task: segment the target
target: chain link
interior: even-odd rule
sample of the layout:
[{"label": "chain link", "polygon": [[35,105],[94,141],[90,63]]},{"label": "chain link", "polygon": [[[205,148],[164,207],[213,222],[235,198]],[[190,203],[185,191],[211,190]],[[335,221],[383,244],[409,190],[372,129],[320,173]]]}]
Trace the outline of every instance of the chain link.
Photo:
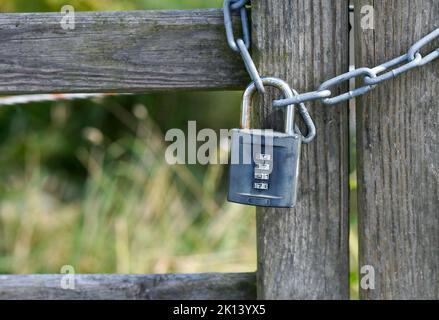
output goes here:
[{"label": "chain link", "polygon": [[[261,78],[249,52],[250,44],[250,36],[248,19],[246,6],[250,0],[224,0],[224,5],[223,9],[224,13],[224,21],[226,32],[228,45],[234,52],[239,52],[252,81],[249,88],[253,87],[261,94],[265,94],[264,82],[271,82],[273,79],[284,84],[283,80],[276,78]],[[289,103],[290,106],[297,104],[299,114],[301,117],[307,128],[307,134],[303,135],[298,126],[294,125],[295,132],[302,135],[302,143],[307,144],[314,140],[316,133],[316,127],[303,101],[296,103]],[[234,35],[232,19],[232,11],[239,10],[241,20],[243,36],[244,39],[239,38],[235,39]],[[318,98],[324,98],[330,96],[331,92],[328,90],[324,90],[320,92],[311,93],[307,95],[299,95],[297,91],[292,89],[293,94],[297,97],[304,97],[306,102]],[[286,117],[287,121],[294,121],[294,110],[292,114],[287,113]]]},{"label": "chain link", "polygon": [[[308,131],[306,135],[303,134],[300,129],[296,124],[295,127],[295,132],[302,135],[302,143],[307,144],[308,144],[313,141],[316,135],[316,128],[314,122],[311,117],[306,107],[303,102],[297,104],[299,113],[302,119],[306,126]],[[293,89],[292,88],[293,95],[297,96],[299,95],[297,91]]]},{"label": "chain link", "polygon": [[[439,28],[424,37],[411,46],[407,53],[384,63],[374,68],[359,68],[338,76],[326,81],[315,91],[300,94],[292,98],[286,99],[275,100],[272,106],[279,107],[284,107],[293,104],[297,104],[308,101],[319,100],[328,105],[333,105],[359,96],[367,93],[374,89],[378,84],[396,77],[413,69],[428,64],[439,57],[439,47],[424,56],[418,51],[439,37]],[[363,77],[363,81],[364,85],[346,93],[333,97],[329,89],[351,79],[357,77]]]},{"label": "chain link", "polygon": [[365,83],[371,85],[375,85],[391,79],[396,77],[399,75],[419,66],[423,59],[421,54],[417,53],[415,59],[402,65],[399,67],[385,73],[379,76],[376,75],[386,70],[404,62],[408,61],[408,55],[404,55],[397,58],[389,61],[374,68],[373,70],[375,74],[375,78],[365,77],[364,80]]},{"label": "chain link", "polygon": [[409,61],[413,61],[414,60],[417,53],[425,46],[434,40],[439,37],[439,28],[438,28],[432,32],[415,43],[408,51],[408,57]]},{"label": "chain link", "polygon": [[250,35],[248,19],[247,12],[245,5],[249,0],[224,0],[224,4],[223,8],[224,14],[224,21],[226,32],[227,39],[229,47],[236,52],[240,52],[236,41],[234,35],[232,17],[232,4],[236,4],[235,5],[243,3],[242,6],[238,6],[236,10],[240,10],[240,15],[242,27],[243,40],[247,49],[251,48],[250,47]]},{"label": "chain link", "polygon": [[[223,8],[224,12],[224,22],[226,30],[227,39],[229,47],[234,51],[240,53],[246,68],[259,93],[264,94],[265,91],[262,80],[249,52],[250,44],[250,37],[248,17],[246,6],[249,0],[224,0],[224,4]],[[232,19],[232,11],[239,10],[242,27],[243,39],[235,39],[234,35]]]},{"label": "chain link", "polygon": [[[339,85],[344,82],[357,77],[363,76],[368,76],[373,78],[377,76],[371,69],[367,68],[359,68],[361,69],[356,69],[326,81],[319,87],[318,91],[325,90],[329,90],[331,87]],[[332,98],[331,97],[323,99],[322,102],[326,104],[331,105],[353,98],[366,93],[374,89],[374,86],[366,85],[343,94],[337,96]]]},{"label": "chain link", "polygon": [[240,9],[245,6],[246,6],[249,1],[250,0],[232,0],[232,3],[230,5],[231,10],[236,10]]},{"label": "chain link", "polygon": [[251,56],[244,43],[242,39],[237,39],[236,42],[238,46],[239,50],[239,54],[240,53],[245,65],[246,69],[254,83],[259,93],[263,94],[265,93],[265,89],[262,80]]}]

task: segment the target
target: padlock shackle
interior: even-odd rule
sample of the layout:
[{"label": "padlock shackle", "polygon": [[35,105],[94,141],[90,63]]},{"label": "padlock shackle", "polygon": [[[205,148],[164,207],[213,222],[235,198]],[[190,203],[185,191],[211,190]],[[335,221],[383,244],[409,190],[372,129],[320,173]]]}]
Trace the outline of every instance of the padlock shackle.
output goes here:
[{"label": "padlock shackle", "polygon": [[[241,112],[241,129],[250,129],[251,125],[252,100],[255,93],[257,90],[253,81],[246,89],[243,96]],[[285,99],[293,98],[294,94],[289,85],[284,81],[278,78],[272,77],[263,77],[261,79],[264,86],[269,86],[274,87],[280,90],[283,94]],[[295,109],[294,105],[290,105],[286,107],[285,122],[285,132],[288,134],[294,134],[294,121]]]}]

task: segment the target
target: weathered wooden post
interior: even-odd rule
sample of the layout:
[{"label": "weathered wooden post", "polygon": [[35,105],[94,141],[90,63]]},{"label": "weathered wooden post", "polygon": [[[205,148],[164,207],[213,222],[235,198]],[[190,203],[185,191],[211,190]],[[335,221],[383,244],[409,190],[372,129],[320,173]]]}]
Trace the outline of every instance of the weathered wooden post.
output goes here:
[{"label": "weathered wooden post", "polygon": [[[317,126],[317,139],[311,144],[304,147],[301,160],[301,174],[297,208],[292,210],[266,209],[257,209],[258,283],[258,297],[262,299],[345,299],[349,298],[348,269],[348,110],[346,103],[332,107],[317,103],[308,105]],[[257,62],[261,74],[279,77],[286,80],[297,91],[314,90],[326,79],[348,71],[348,1],[294,0],[252,0],[253,55]],[[280,112],[273,112],[270,102],[274,96],[272,90],[259,109],[258,119],[261,127],[283,130]]]},{"label": "weathered wooden post", "polygon": [[[373,267],[375,274],[374,289],[360,290],[362,299],[439,299],[439,101],[437,97],[439,90],[439,61],[421,67],[379,86],[375,91],[359,99],[357,108],[359,181],[360,267],[367,265]],[[384,1],[358,0],[356,4],[356,57],[358,66],[373,66],[405,53],[413,43],[439,26],[439,2],[435,0],[388,0]],[[374,5],[374,29],[362,29],[361,7]],[[429,48],[438,48],[437,40]]]}]

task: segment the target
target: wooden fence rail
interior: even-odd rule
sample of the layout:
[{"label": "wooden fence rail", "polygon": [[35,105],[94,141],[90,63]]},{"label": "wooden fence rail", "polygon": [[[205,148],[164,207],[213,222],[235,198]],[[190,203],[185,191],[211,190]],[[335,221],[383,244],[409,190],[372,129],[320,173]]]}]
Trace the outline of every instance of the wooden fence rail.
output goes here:
[{"label": "wooden fence rail", "polygon": [[63,16],[59,13],[36,13],[0,14],[0,94],[22,93],[83,92],[147,92],[167,90],[198,89],[237,89],[245,87],[249,80],[239,56],[228,48],[225,37],[222,10],[217,9],[199,10],[110,12],[76,12],[75,30],[63,30],[60,23]]},{"label": "wooden fence rail", "polygon": [[[257,209],[257,274],[136,275],[77,275],[77,290],[62,290],[59,283],[62,276],[0,276],[0,298],[127,299],[251,299],[257,297],[261,299],[349,299],[348,229],[349,196],[349,124],[347,103],[330,107],[315,102],[309,108],[317,127],[317,138],[311,145],[303,146],[298,204],[295,209]],[[239,56],[227,48],[221,9],[210,10],[77,13],[75,30],[63,30],[60,25],[61,15],[56,13],[22,14],[0,14],[0,94],[51,92],[141,92],[190,89],[240,89],[249,81]],[[439,299],[439,71],[437,61],[380,86],[376,90],[357,100],[357,131],[360,268],[367,265],[373,268],[375,277],[374,286],[360,292],[363,299],[415,298]],[[280,77],[300,92],[316,89],[325,79],[349,71],[349,47],[348,0],[329,1],[315,0],[252,0],[252,53],[261,74]],[[406,52],[412,43],[439,26],[439,0],[355,0],[356,65],[372,67]],[[274,94],[271,90],[256,107],[256,123],[261,127],[283,130],[282,112],[270,108]],[[374,6],[374,29],[363,29],[361,8],[366,5]],[[348,91],[345,85],[333,90],[335,94]]]},{"label": "wooden fence rail", "polygon": [[254,273],[230,274],[183,274],[175,275],[171,274],[161,275],[75,275],[74,281],[75,287],[71,289],[62,289],[61,280],[66,275],[26,275],[0,276],[0,299],[13,299],[36,300],[40,299],[63,300],[78,300],[82,299],[109,300],[139,299],[154,300],[194,300],[199,299],[222,300],[247,300],[256,298],[256,278]]}]

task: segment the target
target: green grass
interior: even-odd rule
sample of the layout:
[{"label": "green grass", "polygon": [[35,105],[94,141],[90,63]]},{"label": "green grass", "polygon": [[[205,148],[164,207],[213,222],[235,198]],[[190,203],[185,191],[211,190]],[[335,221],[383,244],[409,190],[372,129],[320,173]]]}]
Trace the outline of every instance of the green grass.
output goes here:
[{"label": "green grass", "polygon": [[[152,273],[215,271],[252,271],[256,270],[255,255],[255,220],[253,208],[230,204],[225,199],[225,193],[218,195],[217,188],[224,173],[224,166],[210,165],[200,179],[187,166],[168,166],[164,160],[164,138],[152,120],[147,117],[140,119],[124,109],[118,109],[130,126],[132,134],[105,145],[106,138],[97,128],[86,128],[82,133],[90,142],[88,147],[79,148],[76,155],[88,172],[82,197],[74,201],[62,201],[60,196],[69,186],[69,182],[42,170],[34,159],[25,169],[25,174],[8,176],[0,205],[0,250],[1,254],[0,269],[1,273],[58,273],[62,265],[73,265],[78,273]],[[146,115],[144,106],[136,106],[138,114]]]}]

